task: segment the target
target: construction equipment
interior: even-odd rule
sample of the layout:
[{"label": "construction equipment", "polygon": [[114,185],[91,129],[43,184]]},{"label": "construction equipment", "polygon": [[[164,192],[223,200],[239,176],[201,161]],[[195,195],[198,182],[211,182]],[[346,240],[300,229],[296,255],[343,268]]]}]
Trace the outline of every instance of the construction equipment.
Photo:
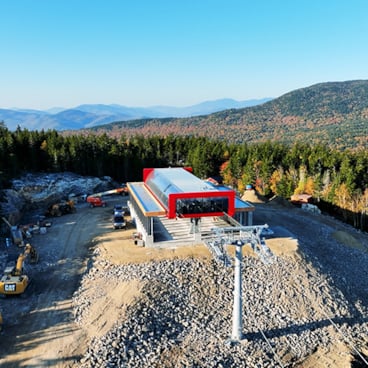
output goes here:
[{"label": "construction equipment", "polygon": [[91,208],[92,207],[105,207],[107,203],[103,200],[102,199],[101,197],[109,195],[116,194],[126,195],[128,192],[128,190],[126,186],[122,186],[122,187],[102,192],[96,193],[89,195],[86,199],[87,203],[90,203]]},{"label": "construction equipment", "polygon": [[101,197],[88,196],[87,199],[87,203],[90,203],[90,207],[92,208],[97,207],[104,207],[106,206],[106,202],[101,199]]},{"label": "construction equipment", "polygon": [[39,258],[37,250],[30,244],[28,242],[25,246],[25,249],[23,253],[19,255],[16,264],[14,265],[7,266],[4,271],[4,275],[0,278],[0,294],[4,296],[11,295],[16,295],[23,294],[28,286],[30,282],[28,275],[26,275],[23,266],[25,262],[28,258],[30,263],[37,263]]},{"label": "construction equipment", "polygon": [[49,207],[46,213],[46,216],[57,217],[59,217],[63,215],[76,212],[74,201],[70,200],[54,204],[50,206]]},{"label": "construction equipment", "polygon": [[23,247],[24,245],[24,234],[21,228],[18,227],[20,226],[14,225],[14,226],[10,224],[10,222],[4,217],[2,217],[2,219],[8,226],[9,227],[13,242],[13,243],[19,247]]}]

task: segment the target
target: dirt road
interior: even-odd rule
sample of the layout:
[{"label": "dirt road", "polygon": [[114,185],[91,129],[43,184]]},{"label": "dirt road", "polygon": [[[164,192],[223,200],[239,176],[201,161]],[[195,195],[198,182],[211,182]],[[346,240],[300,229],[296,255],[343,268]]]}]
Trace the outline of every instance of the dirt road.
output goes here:
[{"label": "dirt road", "polygon": [[[132,238],[135,228],[129,222],[126,230],[113,230],[112,225],[112,210],[115,203],[126,205],[128,197],[112,196],[107,199],[107,206],[103,208],[90,208],[87,203],[77,204],[77,212],[60,217],[52,218],[52,225],[45,234],[36,234],[30,241],[39,252],[40,260],[37,265],[28,265],[27,271],[32,280],[26,297],[10,297],[0,300],[0,307],[3,312],[4,330],[0,334],[0,366],[5,368],[26,367],[75,367],[84,353],[91,338],[103,334],[115,322],[122,304],[127,304],[135,294],[130,291],[136,289],[134,285],[109,285],[109,299],[111,306],[102,299],[101,304],[95,305],[95,315],[87,325],[79,326],[74,322],[72,294],[78,289],[82,275],[93,265],[93,251],[98,245],[103,257],[112,262],[123,263],[129,260],[136,262],[142,259],[167,258],[166,251],[157,252],[153,257],[150,250],[135,247]],[[122,253],[122,243],[128,245]],[[170,251],[170,257],[175,256],[174,252]],[[210,256],[205,248],[202,252]],[[122,294],[125,300],[120,300]]]},{"label": "dirt road", "polygon": [[39,264],[34,266],[30,265],[27,269],[32,279],[30,290],[31,294],[24,298],[7,298],[1,301],[4,318],[4,329],[0,339],[0,367],[67,367],[80,357],[85,348],[84,339],[84,331],[73,323],[72,295],[78,287],[81,275],[88,268],[91,257],[90,249],[93,245],[93,239],[97,236],[112,231],[111,221],[112,213],[112,206],[92,209],[85,203],[78,206],[76,213],[52,219],[52,225],[46,234],[37,234],[30,240],[40,254]]},{"label": "dirt road", "polygon": [[[168,256],[164,252],[152,254],[152,250],[136,247],[133,256],[131,236],[134,230],[131,226],[128,230],[113,230],[111,224],[113,204],[127,197],[109,198],[107,207],[90,209],[85,203],[78,205],[76,213],[53,219],[53,223],[46,234],[35,235],[32,242],[39,252],[40,260],[39,265],[27,267],[33,281],[32,292],[27,298],[8,298],[0,300],[5,323],[4,330],[0,335],[0,366],[5,368],[22,367],[78,367],[78,363],[85,352],[92,337],[105,333],[122,312],[121,308],[134,298],[134,290],[139,291],[139,285],[110,285],[107,291],[108,297],[101,299],[100,303],[90,307],[94,314],[88,319],[88,323],[81,326],[75,323],[73,312],[73,293],[78,289],[83,273],[93,266],[95,257],[102,257],[113,262],[126,262],[127,258],[139,256],[146,259]],[[260,224],[267,223],[279,232],[270,243],[275,251],[281,255],[286,252],[298,252],[311,266],[333,277],[336,285],[353,305],[359,300],[368,309],[367,293],[368,281],[360,276],[361,270],[351,269],[346,273],[347,261],[334,257],[330,239],[336,236],[337,240],[345,245],[347,254],[355,247],[361,247],[361,252],[366,253],[368,249],[368,237],[328,217],[305,213],[293,208],[257,204],[254,222]],[[326,367],[331,365],[318,365],[318,357],[324,356],[332,365],[338,351],[325,352],[317,351],[315,358],[311,357],[307,367]],[[299,239],[300,249],[294,249],[294,241],[288,242],[289,237]],[[208,251],[196,249],[202,256],[209,257]],[[349,367],[347,361],[334,367]],[[99,255],[92,253],[96,246],[100,249]],[[170,256],[177,256],[172,250]],[[95,290],[91,285],[91,294]]]}]

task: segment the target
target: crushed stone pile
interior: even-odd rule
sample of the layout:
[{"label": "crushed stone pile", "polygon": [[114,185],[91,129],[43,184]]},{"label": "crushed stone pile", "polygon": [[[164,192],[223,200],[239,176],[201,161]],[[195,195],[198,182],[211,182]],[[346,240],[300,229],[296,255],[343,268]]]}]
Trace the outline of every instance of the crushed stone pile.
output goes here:
[{"label": "crushed stone pile", "polygon": [[[362,317],[368,313],[364,310],[350,307],[343,294],[333,287],[328,279],[301,262],[296,263],[294,258],[278,258],[272,265],[264,265],[256,258],[246,257],[243,273],[243,325],[244,341],[234,345],[227,343],[232,329],[233,269],[211,262],[194,259],[153,262],[137,265],[114,265],[105,260],[97,260],[95,264],[83,277],[80,288],[73,296],[75,321],[81,325],[89,323],[91,306],[99,299],[104,298],[108,285],[139,280],[143,286],[140,293],[107,333],[91,340],[86,354],[80,361],[80,368],[101,367],[263,367],[297,366],[318,349],[329,349],[344,338],[333,329],[328,317],[338,323],[341,332],[357,345],[362,344],[368,327],[368,321]],[[341,351],[339,359],[350,359],[349,353]],[[86,291],[91,285],[95,288],[92,293]]]}]

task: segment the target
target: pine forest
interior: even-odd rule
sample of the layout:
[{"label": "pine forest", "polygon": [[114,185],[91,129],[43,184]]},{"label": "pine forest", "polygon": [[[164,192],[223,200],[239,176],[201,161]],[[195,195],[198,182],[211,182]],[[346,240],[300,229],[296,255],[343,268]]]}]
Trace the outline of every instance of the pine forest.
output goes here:
[{"label": "pine forest", "polygon": [[289,200],[293,194],[309,194],[321,210],[335,216],[361,230],[368,231],[368,150],[350,150],[340,151],[321,144],[313,145],[297,142],[289,144],[268,141],[260,143],[229,143],[204,137],[162,136],[145,137],[138,135],[129,137],[122,135],[118,138],[102,134],[80,134],[64,135],[54,130],[43,131],[31,131],[19,128],[14,131],[8,130],[4,123],[0,123],[0,190],[9,187],[10,180],[26,172],[72,172],[86,176],[110,176],[118,182],[141,181],[143,168],[150,167],[189,166],[193,168],[193,173],[200,178],[221,177],[224,183],[238,191],[241,196],[247,185],[252,185],[259,194],[268,197],[277,196]]}]

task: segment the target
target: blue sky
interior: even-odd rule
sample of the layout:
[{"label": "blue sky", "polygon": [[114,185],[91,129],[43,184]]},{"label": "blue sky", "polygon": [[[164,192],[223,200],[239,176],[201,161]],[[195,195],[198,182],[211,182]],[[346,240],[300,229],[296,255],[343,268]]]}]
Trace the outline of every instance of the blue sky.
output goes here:
[{"label": "blue sky", "polygon": [[268,97],[277,97],[292,90],[322,82],[361,79],[368,79],[368,21],[368,0],[362,0],[133,0],[0,0],[1,27],[0,36],[0,108],[20,107],[24,108],[45,109],[57,106],[72,107],[86,103],[119,104],[129,106],[148,106],[159,105],[186,106],[209,100],[228,98],[239,100]]}]

